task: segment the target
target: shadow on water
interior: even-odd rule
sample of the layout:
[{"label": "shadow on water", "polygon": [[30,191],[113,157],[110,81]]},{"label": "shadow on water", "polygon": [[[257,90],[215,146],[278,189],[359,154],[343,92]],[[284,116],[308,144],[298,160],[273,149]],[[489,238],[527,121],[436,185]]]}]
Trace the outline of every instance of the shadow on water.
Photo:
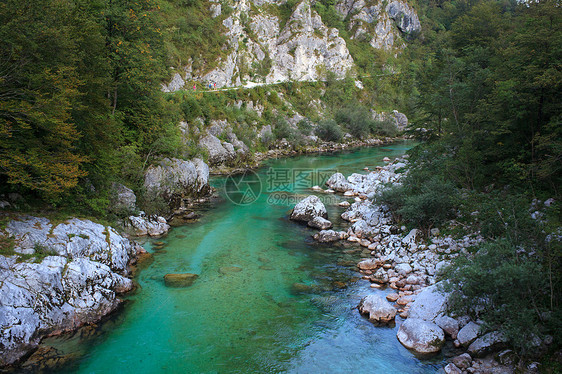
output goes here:
[{"label": "shadow on water", "polygon": [[[346,175],[382,164],[382,158],[401,155],[409,148],[407,143],[380,148],[371,148],[345,153],[305,156],[269,161],[257,173],[262,183],[262,191],[250,205],[233,204],[224,193],[225,177],[214,177],[212,182],[223,198],[208,205],[198,221],[186,226],[175,228],[165,239],[146,242],[146,248],[155,254],[153,263],[137,275],[140,290],[127,297],[128,301],[120,311],[88,332],[47,339],[44,345],[54,347],[60,357],[68,357],[67,361],[61,360],[57,372],[98,373],[112,372],[127,373],[272,373],[280,372],[303,373],[344,373],[368,369],[375,373],[432,373],[437,371],[443,356],[421,361],[400,345],[396,338],[397,327],[375,327],[354,309],[361,298],[370,293],[388,291],[370,289],[368,281],[361,279],[355,266],[363,251],[346,243],[329,245],[316,243],[310,238],[314,230],[287,220],[292,205],[268,199],[268,170],[303,170],[310,175],[319,170],[337,170]],[[192,286],[184,288],[167,288],[162,279],[166,273],[189,273],[200,275]],[[344,210],[334,204],[344,197],[331,195],[328,211],[336,226],[344,227],[338,216]],[[310,190],[291,180],[284,190],[290,195],[311,194]]]}]

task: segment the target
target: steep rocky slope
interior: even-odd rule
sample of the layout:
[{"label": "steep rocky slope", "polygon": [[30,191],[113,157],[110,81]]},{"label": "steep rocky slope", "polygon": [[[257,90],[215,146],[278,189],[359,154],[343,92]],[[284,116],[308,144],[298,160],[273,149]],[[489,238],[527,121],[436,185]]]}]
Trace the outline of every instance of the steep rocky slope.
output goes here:
[{"label": "steep rocky slope", "polygon": [[[292,8],[290,17],[286,20],[282,19],[279,8],[287,3],[285,1],[255,0],[241,0],[231,4],[233,12],[222,22],[227,30],[227,52],[209,72],[205,68],[195,71],[192,67],[193,61],[172,73],[172,78],[169,84],[163,86],[164,92],[172,92],[184,88],[188,81],[216,84],[217,87],[229,87],[242,85],[246,82],[261,82],[266,84],[290,81],[311,81],[324,80],[328,71],[340,78],[350,73],[356,74],[353,57],[351,56],[345,41],[340,35],[340,29],[328,27],[314,8],[314,2],[307,0],[300,1]],[[404,38],[408,38],[420,31],[421,27],[416,11],[404,1],[385,2],[378,0],[341,0],[336,3],[336,8],[347,26],[351,39],[368,39],[372,49],[390,50],[404,48]],[[219,3],[212,1],[210,5],[213,17],[220,17],[223,9]]]}]

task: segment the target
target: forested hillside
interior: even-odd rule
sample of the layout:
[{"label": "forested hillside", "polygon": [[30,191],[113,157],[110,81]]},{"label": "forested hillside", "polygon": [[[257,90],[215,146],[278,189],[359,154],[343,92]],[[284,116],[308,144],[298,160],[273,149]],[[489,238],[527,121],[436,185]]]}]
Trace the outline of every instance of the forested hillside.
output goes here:
[{"label": "forested hillside", "polygon": [[[1,105],[0,175],[3,193],[17,192],[25,195],[27,201],[67,206],[104,216],[109,204],[107,192],[112,181],[120,181],[142,194],[142,173],[150,163],[167,156],[186,158],[204,154],[197,142],[201,132],[193,133],[196,127],[206,128],[212,120],[228,119],[234,123],[238,135],[255,136],[256,127],[273,124],[273,137],[296,139],[297,125],[287,127],[286,120],[299,108],[309,118],[300,127],[311,133],[310,121],[330,120],[346,107],[348,113],[339,114],[348,119],[357,117],[362,123],[348,130],[358,138],[370,133],[393,134],[395,130],[373,122],[368,110],[379,100],[384,108],[395,109],[397,100],[392,95],[400,90],[394,77],[366,80],[367,87],[383,83],[382,90],[374,96],[369,89],[358,89],[351,78],[323,76],[329,83],[285,83],[268,87],[211,94],[200,92],[163,93],[160,88],[173,74],[170,69],[180,69],[188,60],[193,71],[210,72],[230,48],[225,46],[227,29],[221,22],[234,11],[235,3],[224,2],[220,16],[212,17],[207,1],[56,1],[46,0],[25,2],[7,1],[0,5]],[[286,23],[299,4],[289,2],[278,5],[265,4],[281,21]],[[318,132],[324,139],[338,141],[344,135],[333,122],[327,122]],[[332,24],[344,23],[335,12],[334,4],[318,4],[314,5]],[[246,140],[252,149],[267,149],[275,138],[267,137],[264,141]],[[183,139],[178,123],[188,121],[191,129],[188,139]],[[245,110],[246,102],[252,101],[264,111]],[[194,77],[192,83],[201,90],[207,84]],[[352,74],[375,72],[360,68]],[[384,59],[374,59],[377,63],[380,71]],[[233,105],[242,100],[243,107]],[[360,101],[365,106],[355,107]]]},{"label": "forested hillside", "polygon": [[488,242],[474,248],[470,257],[460,257],[444,277],[450,281],[449,288],[456,292],[454,311],[484,320],[488,327],[500,330],[519,354],[530,357],[560,346],[560,305],[561,243],[560,208],[562,149],[561,85],[562,81],[562,9],[557,1],[523,2],[486,1],[482,2],[430,2],[425,4],[426,26],[423,39],[409,50],[416,74],[415,119],[417,126],[426,128],[426,142],[411,153],[413,165],[403,186],[386,192],[383,199],[403,222],[427,231],[437,226],[455,233],[480,233]]},{"label": "forested hillside", "polygon": [[[340,141],[347,132],[355,138],[394,135],[397,131],[381,113],[397,109],[409,115],[412,128],[426,128],[425,137],[437,140],[431,160],[457,186],[480,190],[490,184],[524,186],[560,194],[560,5],[555,1],[517,3],[513,1],[422,1],[407,3],[323,1],[304,3],[173,1],[43,1],[24,2],[6,1],[0,6],[1,100],[0,176],[3,192],[20,192],[52,204],[75,202],[103,215],[109,202],[104,194],[111,182],[120,181],[140,192],[142,173],[150,163],[167,156],[186,158],[205,154],[198,139],[215,120],[226,121],[251,152],[268,149],[276,138],[292,141],[315,135],[326,140]],[[232,80],[271,83],[254,88],[209,93],[204,88],[226,70],[224,66],[235,53]],[[354,63],[347,71],[329,67],[332,61],[345,61],[346,51],[325,53],[316,45],[344,42]],[[259,33],[266,20],[276,20],[279,29],[298,42],[293,46],[280,39],[275,42]],[[271,53],[276,52],[294,62],[293,68],[309,72],[294,81],[280,73],[287,66]],[[164,94],[161,89],[176,74],[184,83],[184,90]],[[255,137],[267,124],[273,126],[272,136]],[[325,67],[315,72],[307,70],[309,61]],[[265,79],[269,70],[281,81]],[[190,128],[187,133],[178,124],[183,121]],[[298,60],[300,47],[307,58]]]}]

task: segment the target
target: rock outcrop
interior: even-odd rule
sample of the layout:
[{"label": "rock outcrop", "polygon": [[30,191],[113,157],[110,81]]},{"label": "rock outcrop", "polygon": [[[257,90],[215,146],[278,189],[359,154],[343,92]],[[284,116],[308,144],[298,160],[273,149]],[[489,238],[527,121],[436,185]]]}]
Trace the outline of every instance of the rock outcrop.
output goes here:
[{"label": "rock outcrop", "polygon": [[134,212],[136,209],[136,196],[132,190],[125,186],[121,184],[117,183],[113,183],[111,190],[111,210],[116,213],[119,214],[123,213],[128,214]]},{"label": "rock outcrop", "polygon": [[215,165],[229,162],[236,157],[236,153],[232,144],[226,142],[222,143],[216,136],[209,134],[199,140],[199,145],[208,152],[209,158],[209,162],[211,165]]},{"label": "rock outcrop", "polygon": [[[227,55],[219,60],[212,71],[199,75],[192,71],[190,63],[180,71],[176,71],[170,83],[162,87],[163,92],[172,92],[183,88],[188,80],[203,81],[205,85],[211,82],[220,87],[240,86],[247,82],[275,83],[289,81],[313,81],[324,79],[327,72],[331,72],[342,79],[354,66],[344,39],[340,37],[337,29],[325,26],[317,12],[313,10],[310,0],[304,0],[294,7],[290,18],[282,25],[277,13],[270,8],[277,7],[281,3],[266,1],[239,0],[233,4],[233,12],[222,22],[227,30]],[[215,14],[220,14],[216,4],[212,4]]]},{"label": "rock outcrop", "polygon": [[116,295],[133,289],[133,282],[128,277],[128,264],[136,259],[137,254],[144,251],[132,241],[121,236],[113,229],[86,220],[72,219],[56,224],[45,218],[25,216],[9,222],[4,232],[0,233],[14,238],[14,252],[27,254],[32,257],[24,262],[19,255],[0,256],[0,366],[13,363],[35,348],[44,336],[74,329],[81,325],[95,322],[115,309],[121,303]]},{"label": "rock outcrop", "polygon": [[[421,26],[416,12],[405,1],[395,1],[389,2],[383,9],[383,2],[364,0],[339,0],[336,5],[336,8],[343,17],[349,17],[349,22],[348,26],[352,38],[370,40],[370,45],[376,49],[390,50],[393,48],[403,46],[402,35],[408,38],[421,30]],[[376,24],[373,30],[372,24]]]},{"label": "rock outcrop", "polygon": [[162,160],[159,164],[150,166],[145,173],[144,180],[144,187],[148,196],[161,198],[172,207],[179,207],[183,205],[185,199],[207,195],[210,191],[210,187],[208,182],[209,174],[209,168],[207,164],[200,159],[196,158],[188,161],[173,158],[171,159],[167,158]]},{"label": "rock outcrop", "polygon": [[140,212],[140,216],[129,216],[128,219],[127,226],[125,227],[130,227],[132,230],[134,235],[139,236],[147,236],[158,237],[163,235],[167,233],[171,228],[164,217],[153,215],[150,216],[145,214],[144,212]]}]

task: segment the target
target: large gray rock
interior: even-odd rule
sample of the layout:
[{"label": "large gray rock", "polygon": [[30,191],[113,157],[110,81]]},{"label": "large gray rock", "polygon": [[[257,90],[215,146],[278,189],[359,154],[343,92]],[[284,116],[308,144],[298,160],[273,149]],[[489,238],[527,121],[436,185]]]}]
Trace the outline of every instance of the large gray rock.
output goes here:
[{"label": "large gray rock", "polygon": [[433,321],[438,317],[442,315],[446,312],[447,306],[448,295],[442,293],[439,289],[437,284],[426,288],[417,296],[415,302],[411,305],[409,313],[409,318],[419,319],[429,321]]},{"label": "large gray rock", "polygon": [[216,165],[230,162],[236,157],[236,153],[232,144],[228,143],[223,143],[214,135],[209,134],[199,140],[199,145],[207,151],[209,156],[209,163],[212,165]]},{"label": "large gray rock", "polygon": [[326,185],[332,189],[339,192],[344,192],[351,189],[351,186],[343,174],[339,173],[335,173],[326,181]]},{"label": "large gray rock", "polygon": [[473,342],[479,336],[480,330],[480,325],[471,321],[466,325],[459,331],[457,335],[457,339],[462,346],[467,346]]},{"label": "large gray rock", "polygon": [[440,316],[435,319],[435,323],[444,330],[445,333],[449,335],[452,339],[456,339],[458,334],[459,329],[459,325],[457,320],[448,316],[444,315],[445,316]]},{"label": "large gray rock", "polygon": [[312,220],[317,217],[328,218],[327,210],[321,200],[315,195],[312,195],[305,198],[298,203],[297,203],[292,212],[290,218],[292,220],[308,222]]},{"label": "large gray rock", "polygon": [[86,257],[103,264],[118,272],[126,272],[128,262],[131,256],[135,254],[137,247],[135,243],[119,235],[113,228],[104,226],[90,221],[73,218],[57,225],[52,224],[48,219],[44,218],[28,216],[23,216],[7,224],[6,231],[15,241],[14,249],[17,253],[46,255],[46,253],[71,258]]},{"label": "large gray rock", "polygon": [[393,111],[396,126],[399,131],[403,131],[407,128],[408,124],[408,119],[406,115],[396,110]]},{"label": "large gray rock", "polygon": [[96,322],[119,305],[118,294],[133,289],[133,282],[127,278],[127,266],[140,249],[134,242],[122,237],[112,229],[86,220],[72,219],[60,224],[54,224],[47,219],[27,216],[9,222],[5,231],[14,239],[16,249],[20,252],[36,253],[36,261],[20,262],[16,256],[0,256],[0,366],[13,363],[35,348],[41,339],[48,334],[72,330],[83,324]]},{"label": "large gray rock", "polygon": [[472,356],[477,357],[482,357],[494,351],[504,348],[506,345],[506,338],[500,333],[496,331],[484,335],[478,338],[469,345],[468,351]]},{"label": "large gray rock", "polygon": [[397,336],[398,340],[407,348],[412,350],[420,354],[426,354],[438,352],[445,342],[445,337],[442,329],[434,323],[427,321],[410,317],[410,318],[403,322],[398,331]]},{"label": "large gray rock", "polygon": [[171,159],[165,158],[157,165],[151,165],[145,173],[144,184],[144,188],[149,196],[161,196],[166,202],[175,207],[180,206],[183,199],[191,197],[204,196],[209,193],[210,187],[208,182],[209,174],[209,167],[200,159],[195,159],[188,161],[177,159]]},{"label": "large gray rock", "polygon": [[382,323],[388,323],[394,320],[395,316],[397,312],[395,308],[384,298],[378,295],[368,295],[362,299],[358,307],[359,312],[364,315],[367,315],[371,322]]},{"label": "large gray rock", "polygon": [[134,212],[136,209],[136,196],[132,190],[121,184],[117,183],[113,183],[111,190],[111,211],[118,213],[125,213],[125,214]]}]

